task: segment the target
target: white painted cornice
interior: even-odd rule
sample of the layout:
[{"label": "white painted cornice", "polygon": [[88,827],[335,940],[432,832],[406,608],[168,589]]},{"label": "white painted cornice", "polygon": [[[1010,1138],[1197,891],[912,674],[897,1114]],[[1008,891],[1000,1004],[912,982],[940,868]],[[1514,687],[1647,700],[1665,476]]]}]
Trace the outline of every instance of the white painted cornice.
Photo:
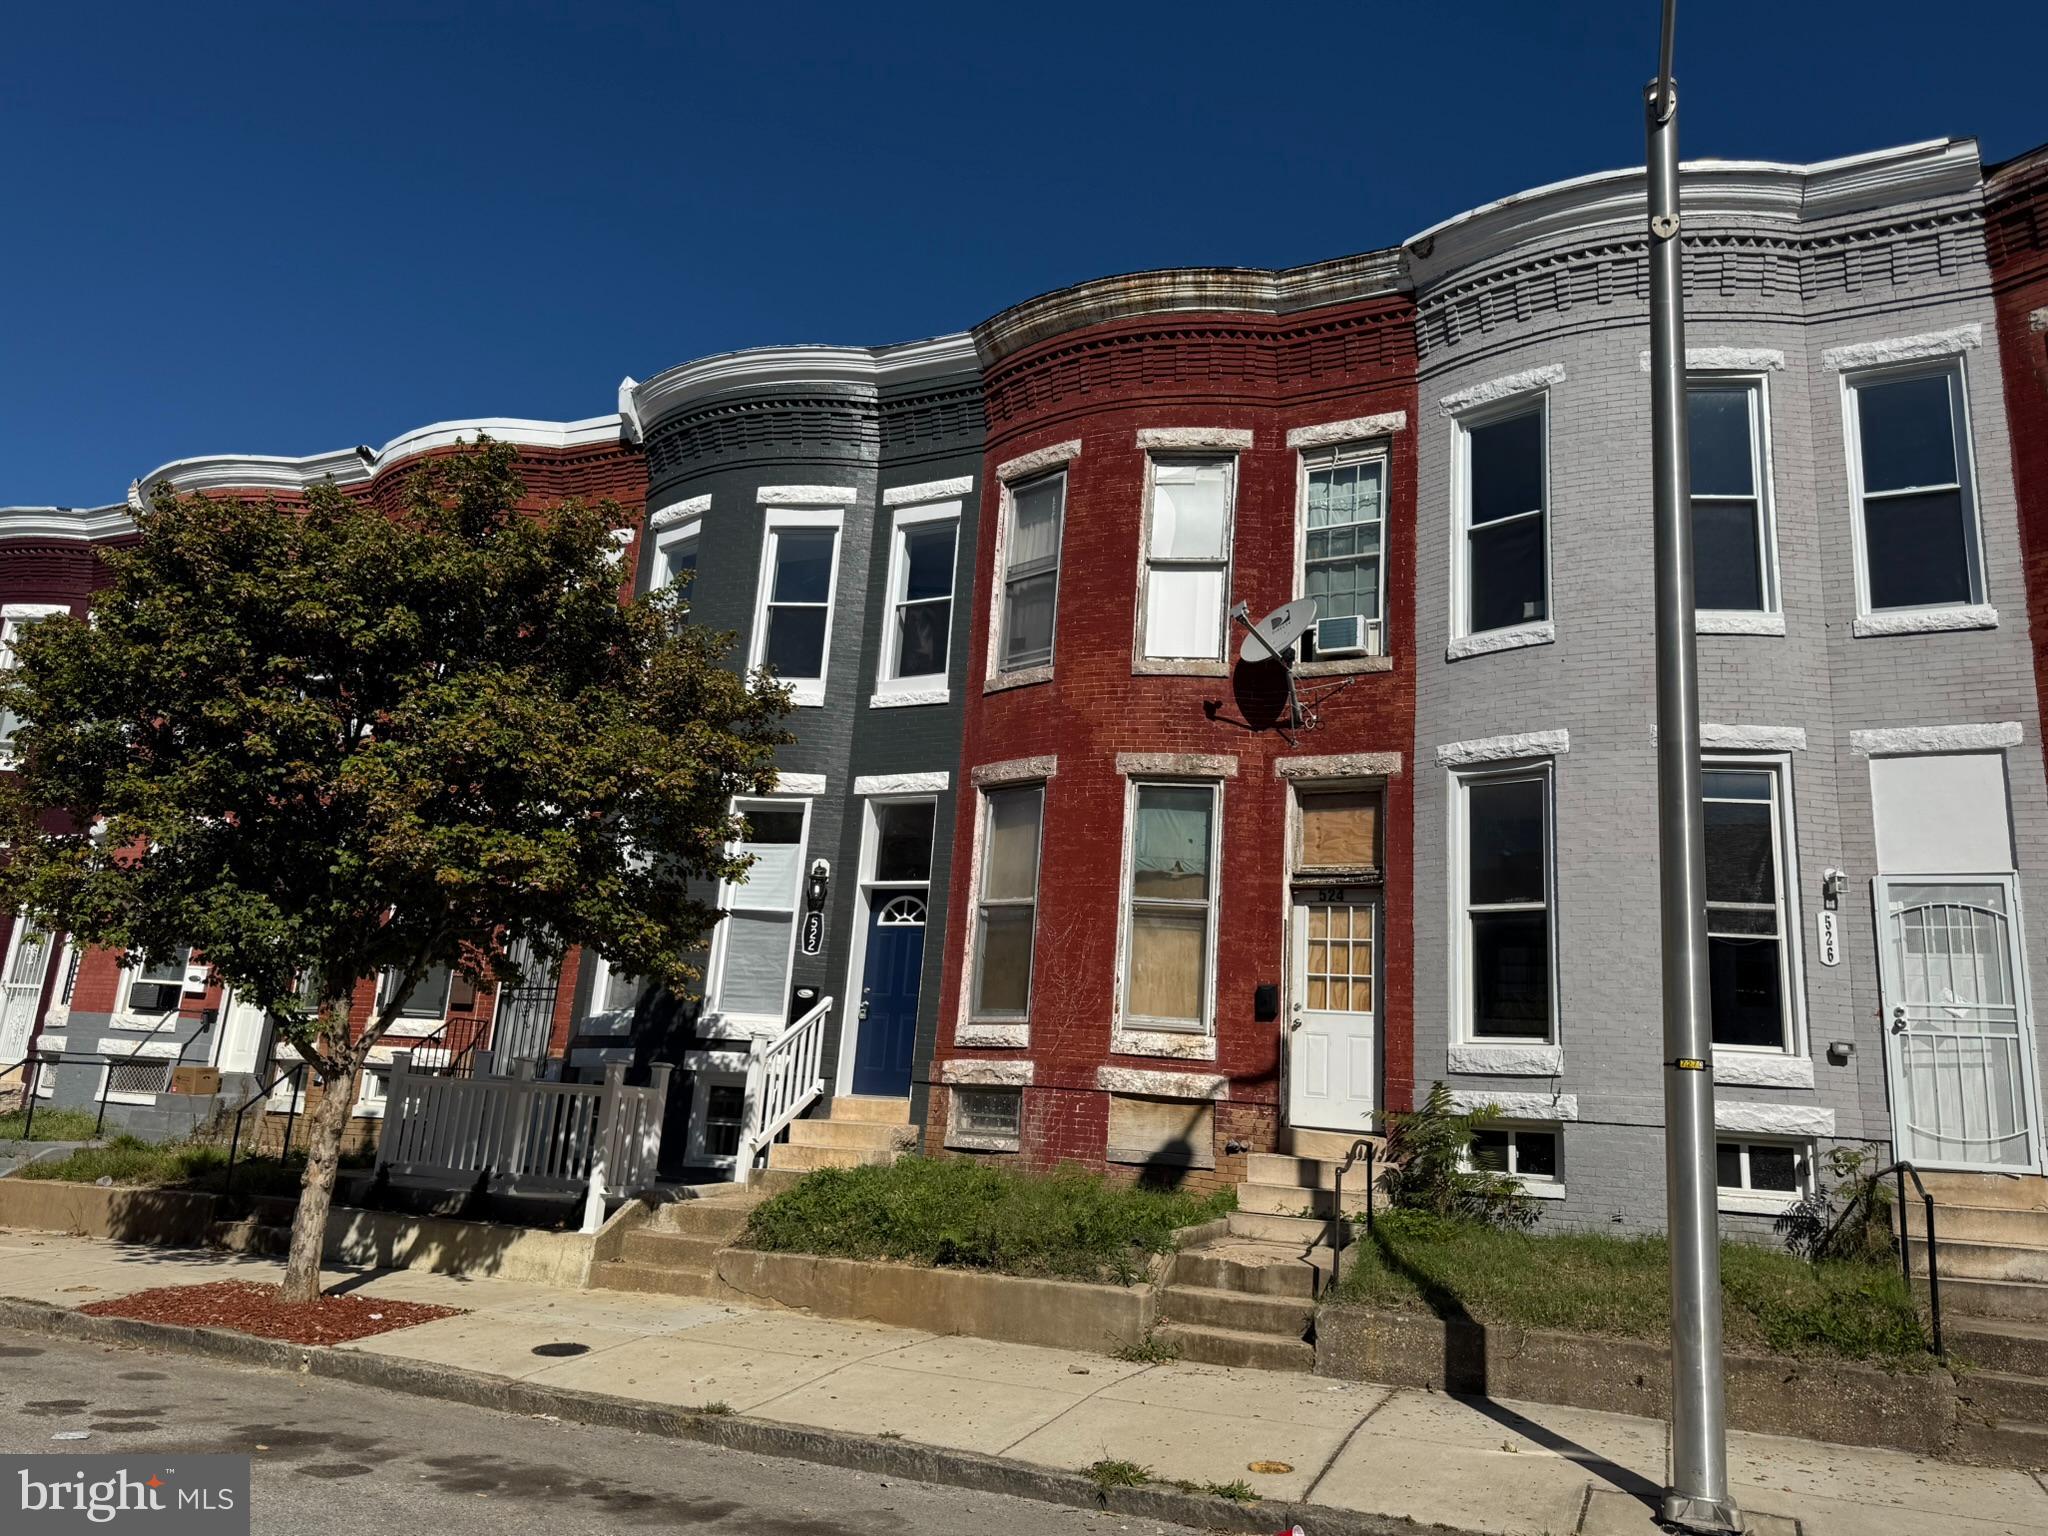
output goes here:
[{"label": "white painted cornice", "polygon": [[713,355],[670,368],[643,382],[627,377],[620,385],[620,413],[635,441],[658,420],[699,400],[726,393],[788,386],[839,384],[866,391],[976,370],[977,364],[973,339],[963,332],[945,336],[874,348],[817,345],[771,346]]},{"label": "white painted cornice", "polygon": [[299,492],[329,478],[339,485],[361,484],[404,460],[484,436],[518,446],[561,450],[621,442],[624,428],[619,417],[610,415],[569,422],[550,422],[513,418],[482,418],[435,423],[400,435],[376,450],[363,446],[298,457],[259,455],[213,455],[171,461],[141,478],[129,489],[129,507],[139,510],[160,483],[180,493],[232,490]]},{"label": "white painted cornice", "polygon": [[[1978,147],[1973,139],[1938,139],[1806,165],[1761,161],[1705,160],[1685,162],[1681,168],[1682,212],[1686,218],[1746,218],[1806,221],[1973,191],[1983,182]],[[1646,217],[1645,171],[1636,168],[1588,174],[1519,192],[1434,224],[1403,242],[1413,283],[1420,292],[1475,262],[1525,243],[1620,225],[1640,232]]]},{"label": "white painted cornice", "polygon": [[0,540],[52,540],[88,543],[121,537],[135,532],[129,506],[122,504],[96,508],[29,506],[0,507]]}]

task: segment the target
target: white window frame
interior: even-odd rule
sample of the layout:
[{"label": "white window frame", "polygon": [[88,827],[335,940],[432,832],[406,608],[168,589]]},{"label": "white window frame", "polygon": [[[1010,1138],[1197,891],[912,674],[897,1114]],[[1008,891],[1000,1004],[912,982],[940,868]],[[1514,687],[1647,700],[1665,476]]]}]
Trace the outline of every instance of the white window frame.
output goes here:
[{"label": "white window frame", "polygon": [[[1225,781],[1217,778],[1135,774],[1126,781],[1114,1001],[1113,1036],[1122,1037],[1118,1049],[1131,1045],[1131,1037],[1162,1036],[1213,1042],[1215,1037],[1217,946],[1222,879],[1222,834],[1225,812]],[[1212,798],[1204,971],[1202,979],[1202,1018],[1195,1023],[1136,1014],[1130,1008],[1126,989],[1132,972],[1130,948],[1134,937],[1136,833],[1140,792],[1145,788],[1208,789]]]},{"label": "white window frame", "polygon": [[[1153,449],[1145,453],[1145,480],[1139,536],[1133,648],[1134,674],[1221,674],[1228,671],[1228,646],[1235,571],[1234,548],[1236,499],[1239,486],[1239,454],[1226,451]],[[1222,554],[1220,559],[1155,557],[1151,552],[1158,470],[1162,460],[1172,464],[1221,464],[1227,467],[1228,488],[1222,535]],[[1157,656],[1146,650],[1149,616],[1149,592],[1153,570],[1208,570],[1222,565],[1222,588],[1214,655],[1187,657]],[[1062,502],[1062,535],[1065,508]]]},{"label": "white window frame", "polygon": [[[432,1036],[441,1030],[450,1016],[456,972],[451,964],[448,970],[448,982],[439,1013],[435,1015],[402,1012],[394,1016],[386,1034],[386,1038],[417,1039]],[[379,1009],[392,1000],[395,988],[400,978],[396,971],[387,969],[380,977],[374,1004]]]},{"label": "white window frame", "polygon": [[660,531],[654,536],[652,561],[649,574],[649,592],[659,591],[673,584],[674,575],[670,560],[673,551],[687,544],[695,543],[701,558],[703,521],[699,518],[686,521],[675,527]]},{"label": "white window frame", "polygon": [[[1536,1199],[1563,1200],[1566,1196],[1566,1153],[1562,1122],[1536,1121],[1510,1121],[1496,1118],[1474,1127],[1475,1133],[1504,1133],[1508,1138],[1506,1175],[1513,1180],[1522,1193]],[[1555,1155],[1556,1172],[1552,1175],[1526,1174],[1519,1169],[1519,1137],[1525,1134],[1543,1135],[1552,1138]],[[1469,1143],[1462,1155],[1463,1165],[1469,1170],[1475,1168]]]},{"label": "white window frame", "polygon": [[[1976,462],[1965,358],[1957,356],[1847,372],[1840,375],[1856,582],[1858,619],[1896,622],[1922,615],[1933,617],[1982,607],[1988,603],[1981,517],[1978,504]],[[1958,479],[1954,487],[1961,495],[1969,588],[1965,601],[1879,609],[1872,606],[1869,585],[1859,392],[1863,386],[1939,376],[1945,378],[1949,387]],[[1883,497],[1951,488],[1945,485],[1879,493]]]},{"label": "white window frame", "polygon": [[[1749,391],[1753,488],[1757,507],[1760,570],[1763,604],[1758,609],[1698,609],[1698,614],[1708,617],[1708,629],[1716,618],[1782,617],[1782,592],[1779,568],[1768,373],[1742,370],[1691,370],[1684,376],[1688,397],[1694,384],[1709,388],[1744,387]],[[1691,501],[1733,502],[1744,498],[1722,495],[1702,496],[1695,490]]]},{"label": "white window frame", "polygon": [[[1715,1138],[1717,1158],[1717,1206],[1720,1211],[1730,1213],[1778,1215],[1789,1209],[1813,1190],[1816,1148],[1811,1138],[1758,1136],[1738,1133],[1717,1133]],[[1758,1145],[1792,1149],[1796,1159],[1796,1189],[1790,1192],[1757,1190],[1751,1187],[1750,1152]],[[1721,1144],[1739,1145],[1742,1183],[1739,1187],[1721,1185],[1718,1180],[1718,1150]]]},{"label": "white window frame", "polygon": [[1307,593],[1307,493],[1312,472],[1337,469],[1356,464],[1378,462],[1383,466],[1378,569],[1378,619],[1373,622],[1371,639],[1363,656],[1324,658],[1319,655],[1306,665],[1332,669],[1361,668],[1368,659],[1390,655],[1387,606],[1388,584],[1388,533],[1393,485],[1391,444],[1385,439],[1371,439],[1297,450],[1294,543],[1294,593]]},{"label": "white window frame", "polygon": [[[1064,540],[1071,487],[1071,460],[1001,482],[990,610],[990,638],[985,684],[993,689],[1045,681],[1053,676],[1058,644],[1060,579],[1064,562]],[[1051,643],[1046,661],[1013,667],[1005,665],[1005,653],[1008,623],[1009,553],[1013,543],[1016,491],[1056,477],[1060,480],[1060,516],[1051,573],[1053,578],[1053,609]]]},{"label": "white window frame", "polygon": [[706,1151],[705,1138],[710,1090],[713,1085],[740,1087],[744,1099],[749,1056],[743,1051],[719,1050],[689,1050],[684,1053],[680,1068],[691,1075],[691,1102],[682,1160],[684,1166],[731,1170],[735,1165],[737,1157],[716,1155]]},{"label": "white window frame", "polygon": [[[1561,1027],[1555,761],[1547,757],[1452,771],[1449,850],[1451,1000],[1453,1013],[1450,1036],[1451,1045],[1509,1051],[1553,1051],[1561,1047]],[[1549,951],[1549,1031],[1545,1037],[1477,1035],[1473,1027],[1474,995],[1471,967],[1473,948],[1470,932],[1470,821],[1469,790],[1476,784],[1539,778],[1543,786],[1544,910]],[[1535,910],[1526,904],[1486,908],[1490,911]]]},{"label": "white window frame", "polygon": [[[959,610],[958,581],[962,501],[949,501],[894,509],[892,521],[884,616],[881,625],[881,652],[877,659],[875,703],[946,703],[950,698],[948,681],[955,660]],[[952,523],[954,543],[948,596],[947,651],[946,667],[940,672],[899,676],[895,671],[900,650],[901,624],[909,568],[908,533],[945,522]]]},{"label": "white window frame", "polygon": [[[1026,1045],[1036,993],[1036,954],[1042,926],[1046,819],[1050,793],[1050,779],[1035,777],[977,786],[974,805],[973,863],[970,878],[956,1041],[962,1044]],[[975,1008],[980,967],[981,912],[990,819],[988,801],[994,796],[1019,791],[1036,791],[1039,796],[1039,827],[1032,902],[1033,924],[1024,1014],[979,1014]]]},{"label": "white window frame", "polygon": [[[1482,638],[1506,649],[1519,636],[1526,636],[1529,644],[1551,636],[1556,619],[1553,562],[1554,504],[1552,483],[1551,404],[1549,387],[1536,387],[1483,406],[1471,407],[1454,417],[1451,472],[1452,504],[1452,554],[1450,590],[1451,634],[1454,641]],[[1493,529],[1532,515],[1542,518],[1544,616],[1482,631],[1471,630],[1469,613],[1470,553],[1472,526],[1469,519],[1471,480],[1470,455],[1474,430],[1533,412],[1540,414],[1542,509],[1483,525]]]},{"label": "white window frame", "polygon": [[[706,1023],[715,1023],[723,1035],[756,1035],[773,1038],[787,1027],[787,999],[774,1015],[727,1013],[721,1001],[727,946],[728,924],[721,922],[715,927],[704,992]],[[797,859],[797,888],[789,908],[790,930],[784,966],[784,993],[793,982],[795,955],[803,920],[813,802],[809,796],[742,796],[733,798],[729,810],[743,817],[749,805],[779,810],[801,808],[802,822]],[[722,912],[748,911],[780,913],[786,909],[750,904],[745,900],[748,884],[720,881],[717,905]],[[740,845],[735,842],[727,851],[736,852]]]},{"label": "white window frame", "polygon": [[[1720,768],[1768,772],[1772,780],[1772,807],[1780,931],[1783,944],[1781,971],[1786,1042],[1781,1048],[1711,1044],[1716,1060],[1737,1056],[1763,1061],[1805,1060],[1809,1049],[1804,1003],[1803,936],[1804,917],[1801,905],[1791,759],[1788,754],[1711,752],[1702,754],[1702,769]],[[1711,1042],[1711,1007],[1707,1026]],[[1710,914],[1706,926],[1713,927]]]},{"label": "white window frame", "polygon": [[623,1036],[629,1033],[640,995],[636,991],[635,1004],[624,1009],[605,1009],[602,1004],[612,978],[613,963],[600,953],[589,951],[593,960],[589,993],[589,1004],[579,1033],[588,1036]]},{"label": "white window frame", "polygon": [[181,1019],[183,998],[194,991],[191,984],[192,961],[190,947],[186,945],[186,956],[183,966],[185,973],[179,983],[179,1001],[163,1013],[139,1013],[130,1008],[130,987],[142,978],[142,967],[130,964],[124,955],[119,971],[115,1006],[109,1017],[107,1028],[127,1031],[155,1033],[176,1031]]},{"label": "white window frame", "polygon": [[[12,671],[17,665],[14,648],[17,637],[27,627],[48,618],[67,615],[73,611],[68,604],[23,602],[0,605],[0,672]],[[15,759],[11,730],[0,742],[0,767],[11,765]]]},{"label": "white window frame", "polygon": [[770,507],[766,512],[762,540],[760,569],[749,654],[749,671],[758,670],[764,663],[779,534],[784,531],[827,529],[834,535],[827,596],[824,606],[824,634],[817,678],[778,678],[790,688],[793,703],[799,707],[822,707],[831,664],[837,591],[843,545],[844,508],[818,509],[793,509]]}]

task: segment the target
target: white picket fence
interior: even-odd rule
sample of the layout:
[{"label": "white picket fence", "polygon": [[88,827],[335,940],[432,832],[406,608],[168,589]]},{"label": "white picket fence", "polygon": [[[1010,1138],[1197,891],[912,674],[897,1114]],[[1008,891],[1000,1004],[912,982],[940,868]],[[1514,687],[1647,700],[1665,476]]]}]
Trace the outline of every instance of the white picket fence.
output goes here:
[{"label": "white picket fence", "polygon": [[606,1202],[624,1199],[650,1186],[656,1178],[670,1066],[654,1065],[648,1087],[626,1087],[623,1063],[610,1064],[600,1084],[564,1083],[517,1076],[452,1077],[413,1071],[409,1051],[394,1055],[378,1155],[378,1166],[394,1175],[469,1189],[481,1179],[502,1190],[520,1193],[585,1193],[582,1231],[595,1232],[604,1220]]},{"label": "white picket fence", "polygon": [[745,1119],[735,1159],[734,1181],[743,1185],[750,1180],[755,1158],[823,1092],[822,1059],[825,1028],[835,1001],[828,996],[773,1040],[755,1039],[750,1045],[745,1101]]}]

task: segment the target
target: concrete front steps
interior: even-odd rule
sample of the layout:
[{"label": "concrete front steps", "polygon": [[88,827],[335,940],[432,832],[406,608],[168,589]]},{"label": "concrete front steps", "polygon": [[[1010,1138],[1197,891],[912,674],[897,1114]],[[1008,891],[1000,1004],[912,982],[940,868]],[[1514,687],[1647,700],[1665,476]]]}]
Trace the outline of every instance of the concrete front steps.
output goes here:
[{"label": "concrete front steps", "polygon": [[1161,1297],[1161,1322],[1154,1337],[1183,1359],[1212,1364],[1274,1370],[1312,1371],[1315,1362],[1312,1335],[1317,1293],[1329,1272],[1329,1249],[1292,1240],[1324,1225],[1318,1221],[1283,1230],[1288,1240],[1273,1240],[1281,1218],[1232,1213],[1228,1234],[1174,1256]]},{"label": "concrete front steps", "polygon": [[719,1187],[717,1192],[657,1205],[649,1220],[625,1233],[618,1255],[591,1265],[588,1288],[680,1296],[706,1296],[714,1289],[716,1255],[744,1231],[749,1213],[782,1182],[761,1174],[747,1186]]},{"label": "concrete front steps", "polygon": [[918,1129],[910,1123],[909,1099],[866,1096],[841,1096],[830,1099],[826,1116],[795,1120],[788,1128],[787,1137],[769,1148],[768,1169],[805,1172],[821,1168],[892,1164],[918,1145]]},{"label": "concrete front steps", "polygon": [[[1935,1202],[1935,1232],[1944,1316],[1977,1317],[2048,1323],[2048,1178],[1991,1174],[1931,1173],[1922,1176]],[[1894,1214],[1910,1240],[1912,1272],[1923,1277],[1928,1273],[1925,1209],[1909,1179],[1903,1208]]]}]

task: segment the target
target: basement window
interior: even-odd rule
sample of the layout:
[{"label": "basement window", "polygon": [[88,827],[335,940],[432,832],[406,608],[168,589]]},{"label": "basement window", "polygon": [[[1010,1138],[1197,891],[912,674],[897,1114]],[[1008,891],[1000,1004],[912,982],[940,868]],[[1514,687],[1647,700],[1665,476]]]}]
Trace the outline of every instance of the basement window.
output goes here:
[{"label": "basement window", "polygon": [[1524,1193],[1540,1198],[1563,1198],[1560,1156],[1561,1134],[1556,1126],[1503,1126],[1495,1122],[1474,1131],[1468,1158],[1471,1168],[1510,1175],[1521,1184]]},{"label": "basement window", "polygon": [[959,1149],[989,1151],[1018,1151],[1021,1143],[1021,1090],[1016,1088],[954,1087],[951,1091],[951,1108],[947,1125],[946,1146]]},{"label": "basement window", "polygon": [[1722,1211],[1774,1214],[1784,1211],[1809,1192],[1812,1154],[1810,1143],[1723,1140],[1716,1143],[1718,1204]]}]

